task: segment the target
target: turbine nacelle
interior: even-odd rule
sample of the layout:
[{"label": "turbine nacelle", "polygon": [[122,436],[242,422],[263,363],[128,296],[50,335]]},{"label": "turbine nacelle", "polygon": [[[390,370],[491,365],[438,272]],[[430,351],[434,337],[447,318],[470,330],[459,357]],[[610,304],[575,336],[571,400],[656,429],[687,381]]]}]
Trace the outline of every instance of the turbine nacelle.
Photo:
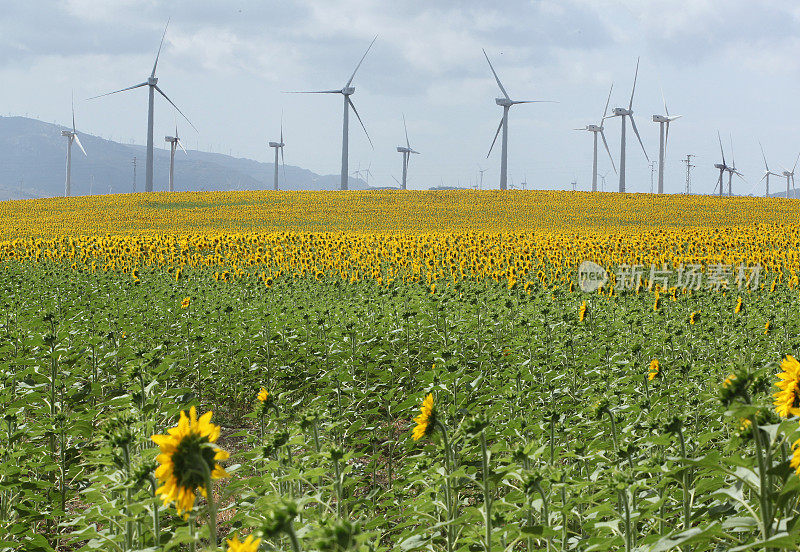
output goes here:
[{"label": "turbine nacelle", "polygon": [[672,118],[668,116],[657,115],[653,115],[652,118],[653,122],[662,123],[667,123],[671,122]]},{"label": "turbine nacelle", "polygon": [[784,176],[789,177],[793,176],[793,172],[791,172],[784,170],[782,174]]},{"label": "turbine nacelle", "polygon": [[76,134],[74,132],[67,130],[62,130],[61,133],[62,136],[67,137],[72,137]]},{"label": "turbine nacelle", "polygon": [[628,116],[633,114],[633,110],[624,108],[618,107],[617,108],[613,108],[612,113],[614,114],[611,116]]},{"label": "turbine nacelle", "polygon": [[273,147],[277,148],[285,146],[286,145],[282,142],[269,142],[269,147]]},{"label": "turbine nacelle", "polygon": [[592,132],[603,132],[604,128],[605,127],[591,124],[586,126],[585,130]]},{"label": "turbine nacelle", "polygon": [[154,77],[149,77],[147,83],[150,86],[154,86],[157,84],[158,80],[158,78]]},{"label": "turbine nacelle", "polygon": [[354,94],[356,89],[352,86],[345,86],[341,91],[342,95],[348,96]]},{"label": "turbine nacelle", "polygon": [[496,98],[495,101],[497,105],[504,107],[509,107],[515,103],[511,99],[507,98]]},{"label": "turbine nacelle", "polygon": [[173,143],[178,142],[179,139],[176,137],[169,136],[165,136],[165,141],[168,142]]},{"label": "turbine nacelle", "polygon": [[728,170],[728,167],[724,164],[715,164],[714,167],[721,170]]}]

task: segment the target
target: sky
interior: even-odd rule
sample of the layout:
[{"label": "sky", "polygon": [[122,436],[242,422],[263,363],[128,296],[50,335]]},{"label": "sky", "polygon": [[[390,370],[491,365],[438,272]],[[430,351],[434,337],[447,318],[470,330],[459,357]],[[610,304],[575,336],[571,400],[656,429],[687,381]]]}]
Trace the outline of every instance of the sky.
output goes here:
[{"label": "sky", "polygon": [[[612,83],[611,107],[628,106],[637,58],[641,60],[632,111],[650,161],[658,160],[658,128],[651,115],[664,113],[662,91],[671,115],[683,115],[671,125],[665,163],[665,191],[685,192],[685,155],[694,153],[691,192],[711,194],[716,182],[720,131],[728,164],[733,159],[745,179],[734,182],[734,193],[764,195],[762,143],[772,170],[791,169],[800,150],[796,118],[800,80],[800,4],[791,0],[509,0],[496,2],[455,0],[389,2],[362,0],[171,0],[36,0],[6,4],[0,16],[0,112],[68,125],[73,92],[78,130],[127,143],[145,144],[147,121],[147,88],[91,100],[85,98],[143,82],[150,74],[165,24],[170,21],[158,66],[159,85],[198,129],[196,133],[163,98],[156,99],[155,142],[160,147],[177,126],[188,147],[272,162],[268,141],[278,139],[283,119],[286,163],[324,174],[340,173],[342,124],[342,96],[289,94],[284,91],[342,88],[372,39],[378,37],[353,81],[356,91],[352,98],[373,142],[372,148],[354,115],[350,116],[350,170],[371,168],[370,184],[390,187],[401,174],[401,155],[395,148],[405,143],[402,118],[405,114],[412,147],[420,152],[409,165],[409,188],[476,185],[484,168],[482,188],[499,187],[500,144],[486,157],[503,110],[493,101],[501,94],[483,55],[484,48],[512,99],[557,101],[512,106],[509,119],[509,185],[548,189],[591,189],[592,133],[572,130],[599,122]],[[627,145],[627,190],[649,193],[653,172],[629,126]],[[620,118],[606,120],[605,131],[617,167],[620,153]],[[601,145],[598,165],[608,191],[617,189],[617,178]],[[772,177],[771,190],[785,189],[785,181]]]}]

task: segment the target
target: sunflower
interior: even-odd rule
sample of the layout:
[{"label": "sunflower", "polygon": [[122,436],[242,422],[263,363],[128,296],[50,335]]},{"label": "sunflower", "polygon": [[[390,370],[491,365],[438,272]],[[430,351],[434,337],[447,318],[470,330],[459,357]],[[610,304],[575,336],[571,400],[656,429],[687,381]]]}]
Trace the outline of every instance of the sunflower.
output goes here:
[{"label": "sunflower", "polygon": [[787,355],[781,364],[782,373],[778,374],[779,380],[775,385],[781,390],[773,394],[775,398],[773,403],[779,416],[786,418],[792,415],[800,415],[800,364],[792,355]]},{"label": "sunflower", "polygon": [[793,451],[790,462],[790,466],[794,469],[796,474],[800,477],[800,454],[797,449],[800,448],[800,438],[792,444],[792,451]]},{"label": "sunflower", "polygon": [[578,316],[579,320],[579,322],[583,322],[585,318],[587,310],[587,306],[585,301],[583,301],[579,308]]},{"label": "sunflower", "polygon": [[648,379],[650,381],[660,376],[660,370],[659,363],[658,359],[653,359],[650,364],[649,368]]},{"label": "sunflower", "polygon": [[257,400],[263,403],[268,399],[270,394],[269,393],[264,387],[262,387],[259,392],[257,396]]},{"label": "sunflower", "polygon": [[769,331],[770,327],[770,321],[768,321],[765,323],[764,330],[764,335],[767,335]]},{"label": "sunflower", "polygon": [[227,552],[257,552],[259,546],[261,542],[260,538],[256,539],[253,535],[249,535],[244,541],[239,542],[238,536],[234,536],[232,540],[227,540],[228,547]]},{"label": "sunflower", "polygon": [[160,465],[154,472],[161,485],[155,492],[162,498],[165,507],[174,502],[179,516],[192,510],[196,497],[195,490],[199,489],[201,495],[206,496],[206,472],[213,479],[228,477],[227,472],[216,462],[229,458],[228,452],[212,445],[219,437],[220,427],[210,423],[212,412],[207,412],[198,419],[193,405],[187,418],[185,411],[181,411],[178,425],[168,430],[168,435],[154,435],[150,438],[160,447],[160,454],[156,457]]},{"label": "sunflower", "polygon": [[429,393],[424,400],[421,406],[419,415],[413,419],[416,425],[413,431],[412,436],[415,441],[420,439],[425,436],[432,434],[435,429],[436,419],[436,412],[432,393]]},{"label": "sunflower", "polygon": [[700,320],[700,311],[695,311],[691,313],[689,320],[690,325],[693,325]]},{"label": "sunflower", "polygon": [[181,308],[184,309],[188,308],[191,300],[190,297],[185,297],[182,302],[181,304]]},{"label": "sunflower", "polygon": [[741,297],[738,297],[736,306],[734,310],[735,315],[736,314],[740,313],[743,307],[742,301]]}]

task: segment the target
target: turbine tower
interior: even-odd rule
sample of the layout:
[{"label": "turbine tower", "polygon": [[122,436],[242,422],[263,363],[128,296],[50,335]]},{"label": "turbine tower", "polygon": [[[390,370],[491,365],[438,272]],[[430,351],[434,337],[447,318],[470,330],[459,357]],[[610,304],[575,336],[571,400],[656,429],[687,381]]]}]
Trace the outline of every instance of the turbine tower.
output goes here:
[{"label": "turbine tower", "polygon": [[762,157],[764,161],[765,165],[765,172],[760,181],[766,180],[766,186],[765,197],[769,197],[769,176],[772,175],[777,177],[781,177],[784,175],[773,172],[769,169],[764,151],[763,145],[762,145],[759,140],[759,144],[762,152]]},{"label": "turbine tower", "polygon": [[613,83],[612,83],[603,114],[599,124],[597,125],[591,124],[579,129],[573,129],[576,130],[587,131],[593,133],[594,146],[593,151],[593,165],[592,188],[593,193],[597,191],[598,163],[598,133],[602,139],[603,143],[608,154],[615,172],[616,174],[616,168],[607,142],[604,133],[603,121],[606,117],[607,111],[610,101],[611,92],[613,91]]},{"label": "turbine tower", "polygon": [[61,135],[67,138],[66,176],[65,185],[65,197],[71,197],[71,149],[74,140],[77,144],[86,157],[86,152],[81,143],[78,137],[76,130],[75,122],[74,101],[72,102],[72,130],[62,130]]},{"label": "turbine tower", "polygon": [[170,144],[170,158],[169,181],[169,192],[174,192],[174,159],[176,147],[180,147],[188,156],[188,153],[184,147],[179,137],[177,127],[176,125],[175,136],[166,136],[164,140]]},{"label": "turbine tower", "polygon": [[666,151],[669,132],[669,126],[671,122],[681,117],[681,115],[670,116],[668,109],[667,104],[662,91],[662,98],[664,105],[666,115],[652,115],[653,122],[659,123],[660,143],[659,149],[658,174],[658,194],[664,194],[664,162]]},{"label": "turbine tower", "polygon": [[396,151],[402,153],[402,175],[401,190],[407,190],[407,170],[410,157],[411,154],[419,154],[420,152],[416,151],[411,148],[408,136],[406,123],[404,115],[403,116],[404,128],[406,140],[406,147],[398,146]]},{"label": "turbine tower", "polygon": [[488,158],[502,128],[502,140],[500,186],[500,190],[507,190],[507,160],[508,138],[508,116],[509,110],[512,105],[528,103],[552,103],[554,102],[539,100],[528,100],[522,101],[516,100],[511,100],[508,94],[502,84],[484,49],[483,52],[485,56],[498,85],[504,97],[495,99],[496,104],[503,107],[503,114],[499,125],[486,158]]},{"label": "turbine tower", "polygon": [[94,99],[147,86],[149,90],[148,117],[147,151],[146,160],[146,175],[145,192],[153,192],[153,154],[154,140],[153,136],[154,132],[154,97],[156,91],[164,97],[184,118],[197,132],[196,128],[177,106],[157,85],[158,80],[155,75],[160,54],[163,44],[169,22],[168,21],[163,34],[152,71],[147,81],[118,90],[90,98],[88,99]]},{"label": "turbine tower", "polygon": [[798,160],[800,160],[800,154],[799,154],[791,171],[789,171],[784,168],[783,174],[786,178],[787,184],[786,194],[787,200],[790,196],[790,190],[794,188],[794,173],[797,166]]},{"label": "turbine tower", "polygon": [[283,139],[282,120],[281,118],[280,137],[280,142],[269,142],[269,147],[274,148],[274,189],[276,192],[279,188],[278,183],[278,150],[280,150],[281,158],[284,168],[284,181],[285,179],[285,164],[283,154],[283,149],[285,145]]},{"label": "turbine tower", "polygon": [[626,116],[630,119],[632,128],[637,137],[647,161],[649,162],[649,158],[637,129],[633,116],[633,112],[632,108],[636,83],[638,76],[639,59],[637,57],[637,62],[632,91],[628,108],[618,107],[613,109],[613,114],[604,118],[621,117],[621,145],[620,158],[619,181],[619,193],[625,193],[626,189],[626,184],[625,180],[626,174]]},{"label": "turbine tower", "polygon": [[351,108],[358,119],[372,147],[374,147],[365,126],[358,113],[353,102],[349,97],[355,93],[355,87],[351,86],[353,80],[357,72],[377,38],[377,34],[365,52],[349,79],[343,88],[336,90],[308,91],[290,92],[294,93],[340,94],[342,94],[344,106],[343,117],[342,160],[341,165],[341,175],[340,190],[348,190],[348,148],[349,126],[349,110]]}]

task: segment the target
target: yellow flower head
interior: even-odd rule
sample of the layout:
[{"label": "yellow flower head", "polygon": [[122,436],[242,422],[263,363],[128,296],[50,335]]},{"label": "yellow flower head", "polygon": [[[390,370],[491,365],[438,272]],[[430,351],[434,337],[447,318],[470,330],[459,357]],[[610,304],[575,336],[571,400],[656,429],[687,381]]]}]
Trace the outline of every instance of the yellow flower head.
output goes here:
[{"label": "yellow flower head", "polygon": [[648,379],[650,381],[660,376],[660,370],[659,363],[658,359],[653,359],[650,364],[649,368]]},{"label": "yellow flower head", "polygon": [[736,314],[740,313],[740,312],[742,309],[742,301],[741,297],[738,297],[736,306],[734,312]]},{"label": "yellow flower head", "polygon": [[261,542],[260,538],[256,539],[253,535],[249,535],[244,541],[239,542],[238,536],[234,536],[233,540],[226,540],[228,547],[227,552],[257,552],[259,546]]},{"label": "yellow flower head", "polygon": [[696,311],[692,312],[689,319],[690,325],[693,325],[700,320],[700,312],[702,311]]},{"label": "yellow flower head", "polygon": [[263,387],[262,387],[259,392],[257,396],[258,400],[263,403],[263,402],[268,401],[267,400],[269,396],[269,392]]},{"label": "yellow flower head", "polygon": [[199,489],[201,495],[206,496],[206,472],[213,479],[228,477],[227,472],[216,462],[226,460],[229,456],[227,452],[212,445],[219,438],[220,428],[210,422],[212,411],[207,412],[198,419],[194,405],[188,417],[185,412],[181,411],[178,426],[169,429],[167,435],[154,435],[150,438],[160,447],[160,453],[157,457],[159,464],[154,473],[161,485],[155,492],[162,498],[165,507],[174,502],[179,515],[192,510],[196,497],[195,490]]},{"label": "yellow flower head", "polygon": [[585,318],[587,310],[587,306],[585,301],[583,301],[579,308],[578,316],[579,320],[579,322],[583,322]]},{"label": "yellow flower head", "polygon": [[764,335],[768,334],[770,327],[770,323],[768,320],[765,324],[764,329]]},{"label": "yellow flower head", "polygon": [[787,355],[781,364],[782,373],[778,374],[779,380],[775,385],[781,390],[773,394],[775,399],[773,403],[779,416],[786,418],[792,415],[800,415],[800,364],[792,355]]},{"label": "yellow flower head", "polygon": [[181,304],[181,308],[184,309],[188,308],[190,304],[191,300],[190,297],[185,297],[182,302]]},{"label": "yellow flower head", "polygon": [[432,434],[435,429],[436,417],[436,411],[434,405],[434,401],[432,393],[429,393],[424,400],[421,406],[419,415],[413,419],[416,425],[413,431],[412,436],[415,441],[420,439],[424,436]]}]

